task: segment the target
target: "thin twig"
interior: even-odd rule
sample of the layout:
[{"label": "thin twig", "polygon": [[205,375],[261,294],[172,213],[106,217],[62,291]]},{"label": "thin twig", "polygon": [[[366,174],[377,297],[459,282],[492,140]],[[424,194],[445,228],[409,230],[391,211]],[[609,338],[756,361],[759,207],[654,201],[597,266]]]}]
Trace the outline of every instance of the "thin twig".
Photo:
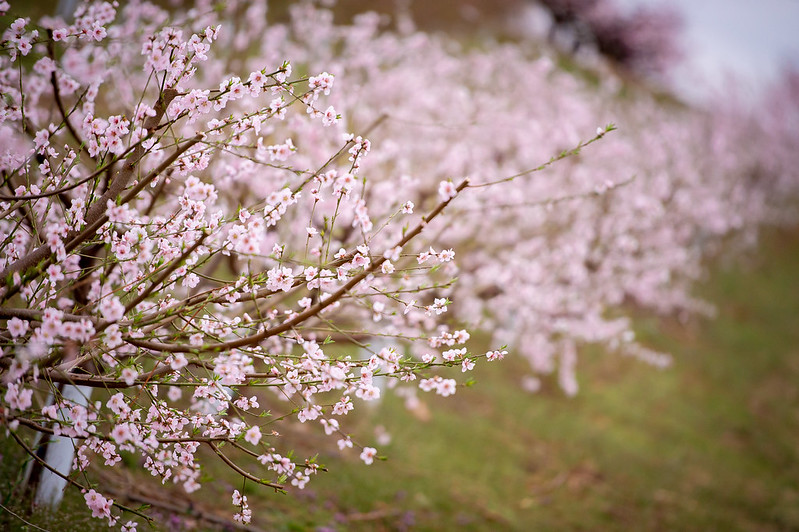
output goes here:
[{"label": "thin twig", "polygon": [[222,460],[224,462],[235,471],[246,478],[256,483],[271,487],[277,490],[283,490],[286,488],[282,485],[265,481],[243,470],[219,450],[217,445],[212,442],[208,442],[208,444],[212,449]]},{"label": "thin twig", "polygon": [[26,525],[45,532],[51,532],[46,529],[40,527],[31,522],[28,521],[2,504],[0,502],[0,507],[14,517],[21,521]]}]

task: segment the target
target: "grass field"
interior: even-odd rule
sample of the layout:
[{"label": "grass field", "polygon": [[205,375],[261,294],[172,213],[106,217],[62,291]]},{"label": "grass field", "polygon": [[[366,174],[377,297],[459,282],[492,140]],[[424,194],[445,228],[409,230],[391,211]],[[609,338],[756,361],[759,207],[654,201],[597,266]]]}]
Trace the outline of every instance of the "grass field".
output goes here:
[{"label": "grass field", "polygon": [[258,496],[257,504],[272,516],[271,526],[300,530],[322,525],[343,530],[459,529],[466,530],[799,530],[799,262],[799,234],[784,233],[767,237],[758,255],[745,266],[715,268],[710,282],[697,291],[718,306],[718,318],[686,326],[667,320],[641,317],[637,323],[639,335],[650,346],[674,354],[674,366],[662,372],[632,360],[585,348],[581,354],[581,393],[568,399],[554,389],[533,396],[516,386],[525,364],[511,356],[501,364],[481,368],[475,387],[459,391],[457,400],[432,401],[430,421],[419,421],[396,400],[389,400],[370,415],[384,422],[394,439],[382,450],[390,459],[372,466],[327,459],[332,472],[319,478],[301,498]]},{"label": "grass field", "polygon": [[[374,444],[374,437],[358,430],[381,423],[391,435],[391,443],[378,448],[388,459],[365,467],[353,451],[346,460],[331,449],[321,460],[331,472],[319,475],[304,491],[281,495],[251,485],[245,488],[261,529],[275,530],[799,530],[799,240],[798,232],[784,232],[766,237],[758,254],[745,265],[714,268],[710,281],[697,292],[718,306],[718,318],[686,325],[650,317],[637,319],[638,335],[651,347],[673,353],[674,365],[661,371],[636,361],[585,347],[581,353],[579,396],[568,399],[549,382],[539,394],[525,393],[518,384],[526,363],[510,355],[504,362],[480,367],[476,384],[448,400],[424,395],[430,418],[406,411],[400,399],[391,396],[349,426],[364,444]],[[233,485],[223,479],[205,486],[204,508],[221,514],[234,511],[229,498]],[[88,530],[86,513],[74,500],[61,516],[29,518],[50,530],[66,530],[78,522]],[[299,453],[321,442],[315,432],[293,434]],[[0,509],[0,526],[24,530],[23,524]],[[188,517],[173,519],[171,529],[180,529],[196,520]],[[19,468],[4,456],[4,476]],[[4,506],[23,508],[4,497]]]}]

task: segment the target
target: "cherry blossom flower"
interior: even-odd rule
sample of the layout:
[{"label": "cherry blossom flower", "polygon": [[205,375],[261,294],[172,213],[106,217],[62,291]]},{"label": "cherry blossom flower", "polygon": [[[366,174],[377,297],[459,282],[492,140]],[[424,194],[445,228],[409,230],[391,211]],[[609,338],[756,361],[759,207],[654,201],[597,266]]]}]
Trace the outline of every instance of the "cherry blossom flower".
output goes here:
[{"label": "cherry blossom flower", "polygon": [[106,518],[110,517],[110,509],[113,504],[113,499],[107,499],[93,489],[90,489],[84,496],[87,505],[92,511],[92,517],[102,518]]},{"label": "cherry blossom flower", "polygon": [[311,76],[308,81],[311,88],[315,91],[322,91],[325,95],[329,95],[333,85],[334,80],[334,76],[326,72],[324,72],[317,76]]},{"label": "cherry blossom flower", "polygon": [[127,367],[122,370],[121,375],[123,380],[130,386],[132,386],[138,376],[138,372],[133,368]]},{"label": "cherry blossom flower", "polygon": [[32,400],[33,390],[29,388],[25,389],[21,388],[19,384],[15,383],[10,383],[4,396],[4,400],[12,410],[24,410],[28,408],[32,405]]},{"label": "cherry blossom flower", "polygon": [[345,396],[338,402],[334,405],[333,410],[334,415],[344,415],[355,408],[349,396]]},{"label": "cherry blossom flower", "polygon": [[[170,367],[174,370],[178,370],[184,367],[189,363],[184,354],[179,353],[173,356],[172,356],[169,362]],[[201,341],[199,345],[203,344]],[[202,340],[202,338],[199,339]]]},{"label": "cherry blossom flower", "polygon": [[364,447],[360,455],[360,459],[367,465],[371,465],[373,463],[374,459],[377,455],[377,449],[370,447]]},{"label": "cherry blossom flower", "polygon": [[485,354],[487,360],[490,361],[502,360],[508,352],[503,350],[502,351],[498,350],[493,350],[489,351]]},{"label": "cherry blossom flower", "polygon": [[25,335],[29,328],[29,323],[26,321],[16,317],[10,319],[7,323],[7,327],[9,332],[13,338],[18,338]]},{"label": "cherry blossom flower", "polygon": [[324,428],[326,435],[330,435],[338,431],[339,427],[339,422],[334,419],[324,419],[323,417],[320,421]]},{"label": "cherry blossom flower", "polygon": [[324,113],[322,117],[322,121],[323,125],[328,126],[332,125],[340,121],[340,117],[336,113],[335,109],[331,106],[329,106]]},{"label": "cherry blossom flower", "polygon": [[252,426],[245,434],[244,440],[253,445],[257,445],[261,438],[261,432],[259,426]]},{"label": "cherry blossom flower", "polygon": [[443,201],[449,200],[454,197],[457,193],[456,187],[452,181],[448,180],[446,181],[441,181],[439,185],[438,190],[439,198]]}]

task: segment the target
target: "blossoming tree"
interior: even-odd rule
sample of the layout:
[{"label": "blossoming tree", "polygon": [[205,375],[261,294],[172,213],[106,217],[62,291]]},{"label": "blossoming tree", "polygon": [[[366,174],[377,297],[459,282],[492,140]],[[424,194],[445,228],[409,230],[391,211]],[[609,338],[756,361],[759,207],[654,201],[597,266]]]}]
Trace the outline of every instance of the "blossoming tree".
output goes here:
[{"label": "blossoming tree", "polygon": [[[304,3],[293,8],[289,23],[268,25],[263,2],[229,2],[222,17],[206,1],[185,12],[167,12],[147,2],[82,4],[72,20],[18,18],[4,30],[0,72],[2,146],[0,212],[1,417],[9,438],[25,450],[41,475],[82,490],[92,514],[114,525],[128,509],[91,484],[90,465],[114,467],[131,452],[155,478],[180,484],[189,494],[200,488],[202,448],[246,480],[275,489],[303,488],[320,469],[314,458],[291,457],[276,429],[288,422],[310,423],[371,465],[379,451],[357,444],[346,430],[346,415],[361,402],[380,398],[383,382],[449,396],[460,386],[441,367],[470,372],[478,361],[503,359],[509,342],[542,374],[556,372],[565,392],[576,393],[575,363],[580,342],[599,342],[662,366],[668,359],[635,343],[627,318],[608,318],[607,310],[627,301],[661,312],[707,309],[688,295],[689,283],[701,275],[702,242],[760,222],[771,212],[766,192],[734,174],[757,159],[746,151],[722,169],[703,150],[708,118],[673,107],[665,110],[645,96],[623,100],[616,84],[590,89],[522,48],[496,45],[472,52],[413,30],[408,22],[388,32],[377,15],[363,15],[347,26],[334,25],[330,12]],[[495,348],[475,352],[468,346],[470,328],[494,331]],[[39,450],[61,447],[77,450],[65,469]],[[639,134],[604,140],[617,116]],[[245,524],[252,519],[246,497],[235,491],[236,520]],[[726,158],[731,139],[716,131],[712,146]],[[582,148],[602,138],[605,145],[582,164]],[[558,162],[559,173],[530,177]]]}]

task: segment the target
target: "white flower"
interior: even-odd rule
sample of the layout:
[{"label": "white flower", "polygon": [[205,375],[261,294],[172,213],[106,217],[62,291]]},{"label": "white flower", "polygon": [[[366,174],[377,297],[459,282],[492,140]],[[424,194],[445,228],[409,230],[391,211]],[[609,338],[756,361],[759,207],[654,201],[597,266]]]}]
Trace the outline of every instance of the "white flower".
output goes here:
[{"label": "white flower", "polygon": [[258,426],[252,426],[245,434],[244,440],[253,445],[257,445],[262,437],[260,429]]},{"label": "white flower", "polygon": [[371,447],[365,447],[360,455],[360,459],[367,465],[371,465],[373,463],[374,459],[377,455],[376,449]]}]

